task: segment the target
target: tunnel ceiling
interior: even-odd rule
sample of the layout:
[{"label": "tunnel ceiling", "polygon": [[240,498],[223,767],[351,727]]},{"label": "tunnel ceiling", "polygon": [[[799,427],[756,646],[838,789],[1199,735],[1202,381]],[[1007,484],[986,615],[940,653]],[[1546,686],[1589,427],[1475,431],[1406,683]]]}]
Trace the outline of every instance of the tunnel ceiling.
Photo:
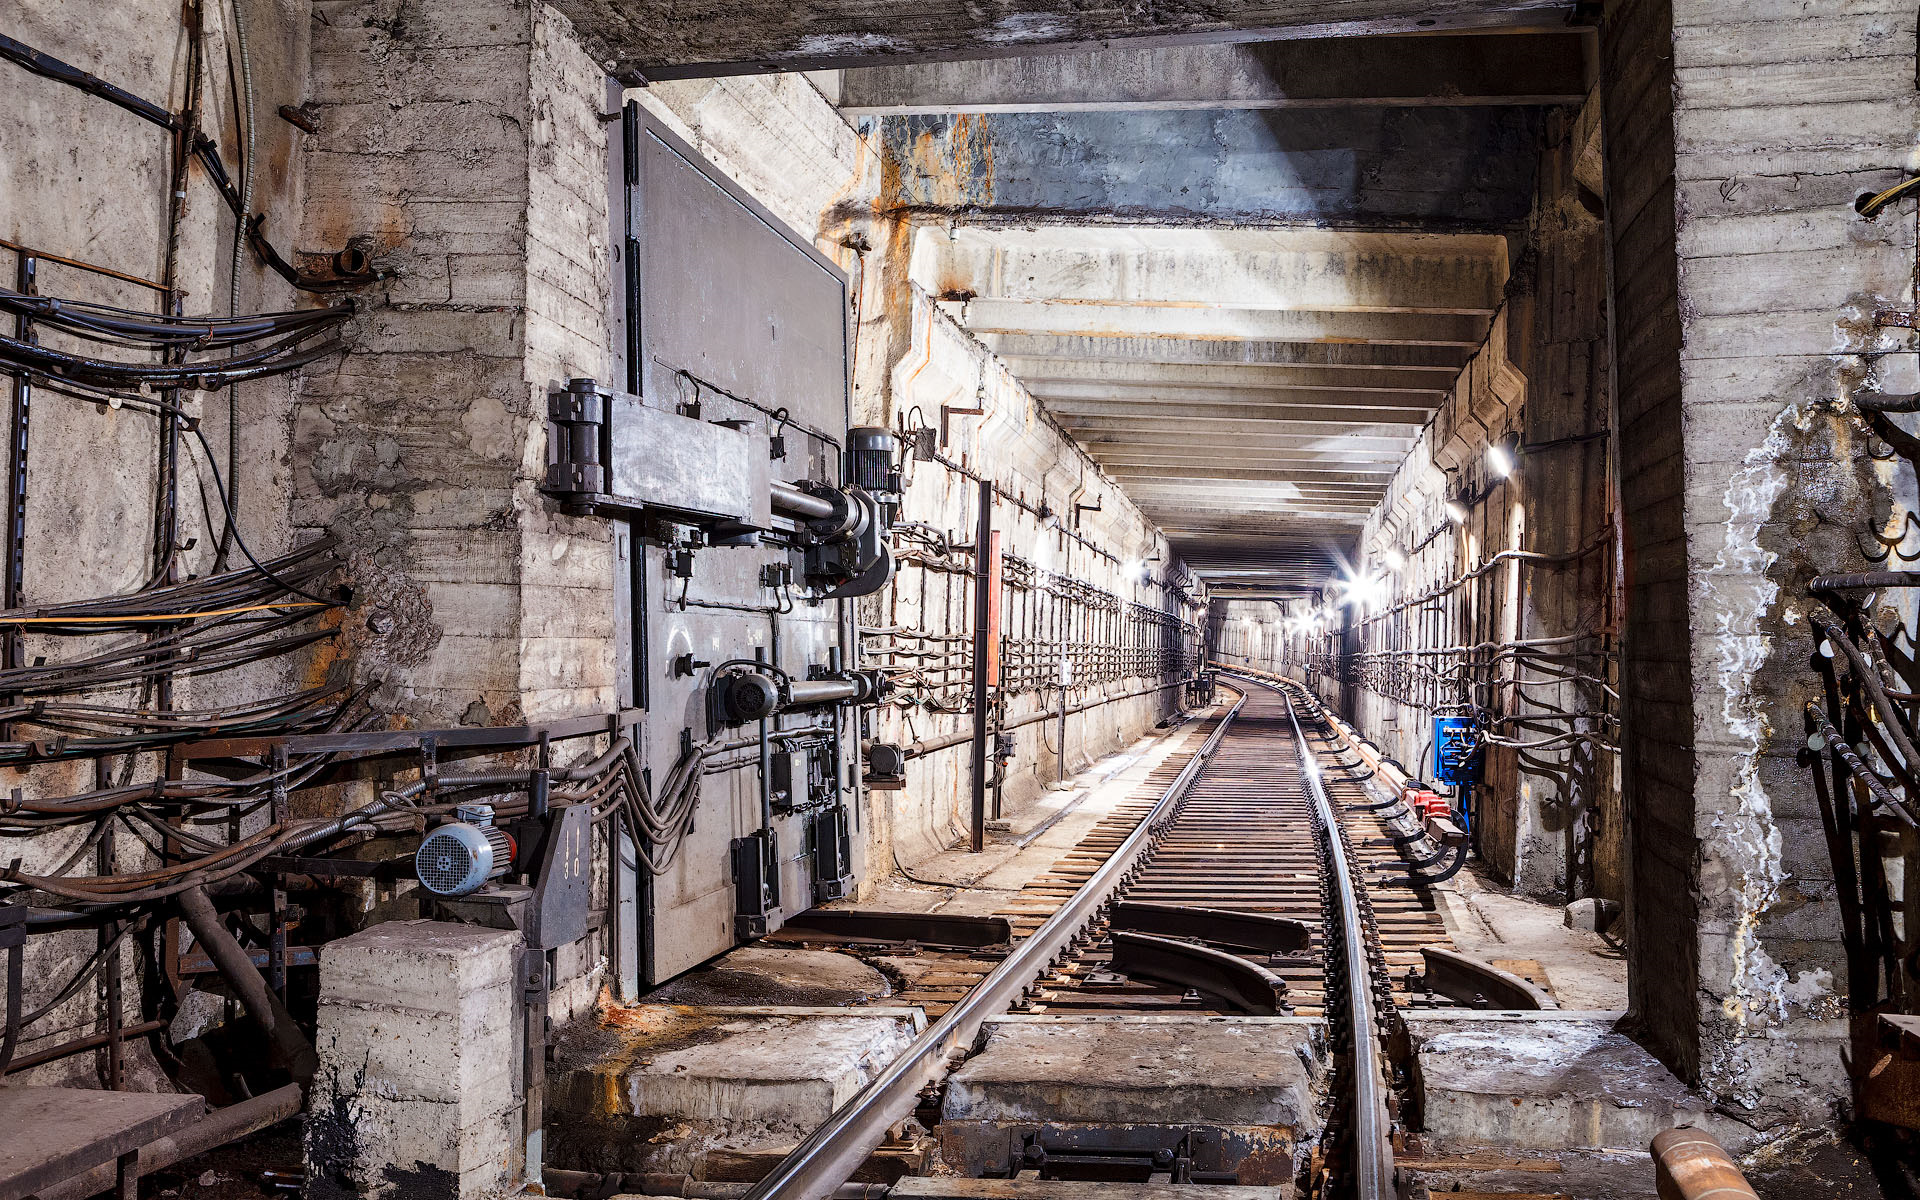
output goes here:
[{"label": "tunnel ceiling", "polygon": [[1112,0],[998,0],[960,5],[890,0],[818,0],[803,4],[764,0],[718,5],[706,0],[555,0],[598,55],[627,83],[711,75],[822,69],[879,63],[981,58],[1126,40],[1146,44],[1340,36],[1438,29],[1562,24],[1578,5],[1569,0],[1235,0],[1204,4],[1142,4]]},{"label": "tunnel ceiling", "polygon": [[1592,42],[1584,30],[1563,30],[1360,38],[1144,49],[1130,46],[1011,59],[841,71],[837,81],[843,112],[874,122],[889,160],[893,207],[924,216],[914,244],[913,279],[987,346],[1166,532],[1218,595],[1273,596],[1320,586],[1338,568],[1399,465],[1486,336],[1507,284],[1510,237],[1525,227],[1545,111],[1584,99],[1592,76]]},{"label": "tunnel ceiling", "polygon": [[1304,588],[1323,581],[1487,330],[1506,279],[1506,239],[1497,236],[1272,229],[1060,226],[1014,229],[962,227],[918,231],[913,274],[949,314],[981,339],[1179,546],[1188,563],[1226,590]]}]

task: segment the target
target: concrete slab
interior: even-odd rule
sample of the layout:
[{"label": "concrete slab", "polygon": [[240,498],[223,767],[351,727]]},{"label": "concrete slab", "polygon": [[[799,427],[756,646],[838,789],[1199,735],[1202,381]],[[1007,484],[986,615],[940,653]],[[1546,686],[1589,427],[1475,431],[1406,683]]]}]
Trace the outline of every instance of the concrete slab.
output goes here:
[{"label": "concrete slab", "polygon": [[987,1045],[949,1078],[943,1112],[945,1120],[1031,1120],[1118,1123],[1210,1122],[1239,1125],[1279,1125],[1306,1132],[1315,1127],[1312,1060],[1320,1023],[1311,1019],[1220,1016],[1050,1018],[1044,1016],[1003,1018],[987,1023]]},{"label": "concrete slab", "polygon": [[1453,1152],[1450,1148],[1429,1146],[1417,1155],[1396,1156],[1396,1164],[1425,1184],[1434,1196],[1461,1193],[1482,1195],[1565,1196],[1588,1200],[1655,1200],[1658,1194],[1652,1159],[1648,1152],[1606,1151],[1562,1152],[1550,1155],[1496,1155],[1481,1151]]},{"label": "concrete slab", "polygon": [[644,1004],[612,1008],[565,1031],[557,1046],[547,1105],[551,1163],[570,1169],[689,1172],[697,1170],[708,1148],[753,1149],[794,1145],[897,1056],[926,1025],[918,1008],[712,1007]]},{"label": "concrete slab", "polygon": [[1567,927],[1564,907],[1509,893],[1476,865],[1435,890],[1449,933],[1459,951],[1487,960],[1521,960],[1536,963],[1545,975],[1544,986],[1564,1009],[1624,1009],[1627,1005],[1627,963],[1624,949],[1618,941],[1590,930]]},{"label": "concrete slab", "polygon": [[1297,1148],[1319,1133],[1316,1084],[1324,1035],[1320,1023],[1304,1018],[1208,1016],[1051,1016],[1039,1013],[988,1022],[985,1046],[948,1079],[940,1128],[943,1161],[963,1174],[1003,1175],[1021,1168],[1026,1148],[1036,1143],[1052,1155],[1150,1152],[1184,1145],[1197,1171],[1232,1173],[1242,1184],[1271,1185],[1292,1178]]},{"label": "concrete slab", "polygon": [[1735,1150],[1753,1135],[1751,1130],[1709,1114],[1707,1100],[1683,1086],[1659,1061],[1618,1029],[1617,1013],[1553,1013],[1465,1017],[1437,1014],[1409,1015],[1422,1113],[1427,1134],[1442,1145],[1516,1152],[1603,1149],[1643,1152],[1657,1132],[1681,1124],[1701,1125]]},{"label": "concrete slab", "polygon": [[830,1006],[848,1004],[887,995],[891,988],[886,975],[850,954],[749,944],[731,951],[712,964],[671,981],[644,997],[647,1003],[681,1005]]}]

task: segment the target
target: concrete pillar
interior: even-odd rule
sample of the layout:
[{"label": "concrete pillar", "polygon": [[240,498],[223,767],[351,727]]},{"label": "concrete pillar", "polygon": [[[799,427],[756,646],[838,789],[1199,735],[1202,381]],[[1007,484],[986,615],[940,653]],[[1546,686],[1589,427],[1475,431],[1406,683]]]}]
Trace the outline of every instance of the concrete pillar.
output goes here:
[{"label": "concrete pillar", "polygon": [[614,562],[607,523],[558,515],[536,490],[544,469],[545,392],[568,375],[606,377],[611,363],[606,308],[611,279],[604,128],[605,76],[558,13],[525,0],[330,0],[315,6],[311,86],[316,132],[307,137],[304,246],[341,245],[360,237],[389,278],[356,296],[362,306],[347,353],[306,372],[293,419],[294,519],[346,538],[364,619],[348,629],[363,676],[385,680],[373,704],[433,724],[500,725],[613,707]]},{"label": "concrete pillar", "polygon": [[318,1035],[320,1066],[310,1097],[306,1144],[309,1200],[339,1200],[347,1196],[392,1197],[396,1200],[469,1200],[512,1188],[522,1173],[519,1027],[515,964],[520,940],[517,933],[443,922],[390,922],[330,943],[322,951]]},{"label": "concrete pillar", "polygon": [[[1815,693],[1804,583],[1814,573],[1865,569],[1855,540],[1873,521],[1879,485],[1844,400],[1864,381],[1911,391],[1910,359],[1877,354],[1911,348],[1908,334],[1876,326],[1875,311],[1913,307],[1912,209],[1868,223],[1853,210],[1854,198],[1905,179],[1920,126],[1914,99],[1914,6],[1761,1],[1732,7],[1703,0],[1622,0],[1608,4],[1603,30],[1623,483],[1628,545],[1627,795],[1633,840],[1631,902],[1635,1005],[1663,1056],[1722,1100],[1765,1119],[1815,1116],[1844,1093],[1845,983],[1833,882],[1808,775],[1793,760],[1803,729],[1800,706]],[[1792,81],[1820,80],[1817,98]]]}]

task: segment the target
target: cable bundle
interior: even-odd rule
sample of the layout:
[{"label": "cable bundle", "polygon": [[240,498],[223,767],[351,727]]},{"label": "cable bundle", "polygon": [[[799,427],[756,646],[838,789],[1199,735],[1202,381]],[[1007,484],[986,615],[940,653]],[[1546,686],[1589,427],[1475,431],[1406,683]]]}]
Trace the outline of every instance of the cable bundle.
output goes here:
[{"label": "cable bundle", "polygon": [[88,342],[124,349],[175,356],[227,352],[219,357],[156,363],[144,363],[99,359],[0,335],[0,364],[88,388],[121,389],[181,387],[211,389],[287,372],[339,349],[343,343],[336,335],[314,344],[313,339],[336,330],[353,313],[353,305],[234,317],[168,317],[87,302],[29,295],[0,287],[0,309]]}]

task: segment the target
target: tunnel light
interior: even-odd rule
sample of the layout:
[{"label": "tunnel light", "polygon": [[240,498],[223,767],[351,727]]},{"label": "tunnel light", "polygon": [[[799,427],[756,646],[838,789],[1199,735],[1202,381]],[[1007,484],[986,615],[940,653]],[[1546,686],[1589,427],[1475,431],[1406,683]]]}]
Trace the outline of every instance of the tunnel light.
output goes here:
[{"label": "tunnel light", "polygon": [[1342,592],[1341,603],[1367,612],[1379,606],[1387,596],[1388,582],[1384,576],[1366,574],[1356,577],[1350,577],[1339,582]]},{"label": "tunnel light", "polygon": [[1497,478],[1506,479],[1512,475],[1515,465],[1513,456],[1506,446],[1500,443],[1495,443],[1488,446],[1486,455],[1489,468]]},{"label": "tunnel light", "polygon": [[1405,569],[1407,561],[1404,555],[1396,549],[1390,548],[1384,552],[1382,557],[1387,570],[1396,573]]},{"label": "tunnel light", "polygon": [[1444,510],[1448,519],[1454,523],[1461,525],[1465,524],[1470,515],[1466,506],[1460,501],[1456,499],[1449,499],[1445,502]]}]

